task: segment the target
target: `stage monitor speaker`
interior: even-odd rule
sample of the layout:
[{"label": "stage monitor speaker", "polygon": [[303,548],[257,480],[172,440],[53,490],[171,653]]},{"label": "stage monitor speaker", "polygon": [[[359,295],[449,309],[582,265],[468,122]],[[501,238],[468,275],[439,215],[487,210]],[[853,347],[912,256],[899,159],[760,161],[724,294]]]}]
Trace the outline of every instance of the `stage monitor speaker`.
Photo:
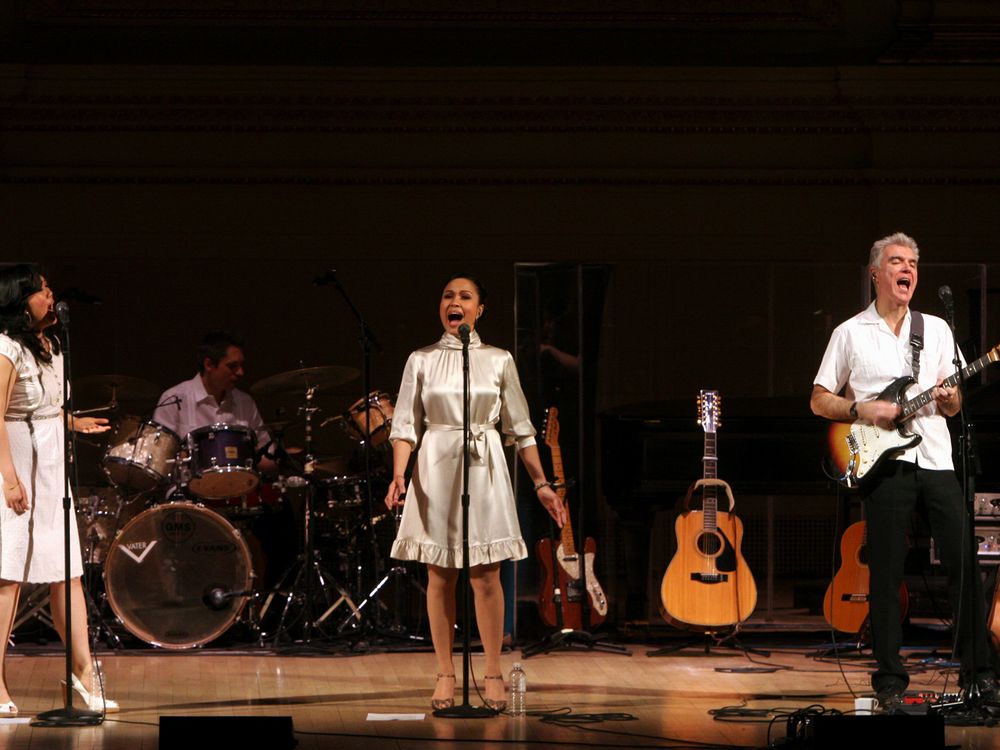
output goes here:
[{"label": "stage monitor speaker", "polygon": [[852,747],[893,748],[920,748],[924,750],[943,750],[945,743],[944,720],[941,714],[840,715],[825,714],[811,717],[811,725],[805,728],[805,736],[799,738],[802,747],[810,747],[819,750],[841,750]]},{"label": "stage monitor speaker", "polygon": [[291,716],[160,716],[159,750],[217,750],[223,747],[244,747],[262,750],[290,750],[297,745]]}]

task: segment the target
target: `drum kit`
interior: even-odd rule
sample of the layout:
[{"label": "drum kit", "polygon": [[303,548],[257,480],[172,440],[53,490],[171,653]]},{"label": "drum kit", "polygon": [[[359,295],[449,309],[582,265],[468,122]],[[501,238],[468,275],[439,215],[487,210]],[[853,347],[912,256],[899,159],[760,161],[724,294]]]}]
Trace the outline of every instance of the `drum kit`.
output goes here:
[{"label": "drum kit", "polygon": [[[313,456],[314,422],[319,411],[313,396],[355,379],[359,371],[347,366],[301,368],[262,379],[249,390],[257,398],[292,395],[302,398],[295,418],[266,424],[272,438],[266,453],[278,463],[278,479],[265,480],[256,469],[257,437],[249,427],[232,424],[207,425],[182,436],[151,419],[122,415],[118,401],[138,402],[160,394],[155,384],[118,375],[92,377],[75,385],[74,392],[106,399],[106,405],[74,413],[110,412],[113,429],[105,434],[98,466],[107,483],[76,487],[75,498],[81,546],[93,602],[91,624],[115,646],[122,628],[148,644],[169,649],[195,648],[218,638],[240,621],[260,644],[309,641],[315,635],[344,635],[342,627],[333,632],[334,612],[343,605],[353,631],[362,619],[353,599],[362,597],[361,581],[348,581],[365,563],[362,548],[378,523],[392,515],[373,515],[368,502],[369,489],[378,509],[387,483],[384,448],[376,472],[351,474],[349,458]],[[372,392],[335,416],[324,419],[319,426],[339,425],[356,452],[370,436],[371,449],[387,446],[395,406],[389,393]],[[264,575],[270,562],[253,532],[257,524],[287,530],[285,543],[297,547],[298,555],[279,575]],[[305,428],[304,449],[284,445],[285,431],[299,424]],[[337,576],[324,567],[324,556],[336,562]]]}]

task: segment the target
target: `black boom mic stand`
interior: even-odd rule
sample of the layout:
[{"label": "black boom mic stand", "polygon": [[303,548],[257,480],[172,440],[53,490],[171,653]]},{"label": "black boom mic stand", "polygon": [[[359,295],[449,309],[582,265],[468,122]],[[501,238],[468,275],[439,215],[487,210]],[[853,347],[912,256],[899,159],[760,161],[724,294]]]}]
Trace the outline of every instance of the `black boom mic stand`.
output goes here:
[{"label": "black boom mic stand", "polygon": [[70,337],[68,304],[60,301],[55,308],[63,329],[62,351],[63,355],[63,405],[64,443],[63,469],[64,479],[63,515],[64,533],[64,571],[65,617],[64,630],[66,703],[65,707],[39,713],[30,725],[40,727],[73,726],[92,726],[103,723],[102,713],[86,709],[78,709],[73,706],[74,689],[73,684],[72,596],[71,591],[71,546],[70,523],[72,509],[71,486],[71,459],[72,445],[68,406],[70,375]]},{"label": "black boom mic stand", "polygon": [[462,515],[462,561],[463,651],[463,679],[462,704],[447,708],[434,710],[434,716],[448,718],[487,718],[496,716],[497,712],[490,708],[473,706],[469,702],[471,635],[470,567],[469,560],[469,509],[470,505],[469,486],[470,401],[469,358],[470,326],[463,323],[458,330],[462,341],[463,361],[463,438],[462,491],[461,499]]}]

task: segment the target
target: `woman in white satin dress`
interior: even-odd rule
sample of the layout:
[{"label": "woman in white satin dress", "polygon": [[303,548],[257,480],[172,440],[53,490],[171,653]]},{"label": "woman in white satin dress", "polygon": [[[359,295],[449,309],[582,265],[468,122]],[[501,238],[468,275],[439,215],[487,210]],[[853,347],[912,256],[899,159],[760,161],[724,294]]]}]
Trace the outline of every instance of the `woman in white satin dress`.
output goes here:
[{"label": "woman in white satin dress", "polygon": [[[63,501],[64,493],[64,434],[62,357],[57,339],[50,330],[56,321],[53,295],[41,273],[34,266],[21,265],[0,269],[0,472],[0,669],[5,666],[5,655],[22,583],[49,584],[52,623],[65,643],[67,636],[65,629],[65,579]],[[117,711],[117,703],[103,699],[101,680],[93,668],[88,640],[87,614],[81,580],[82,566],[75,512],[70,514],[72,630],[73,658],[73,688],[86,707],[98,711]],[[96,434],[110,429],[106,418],[68,417],[73,431]],[[0,674],[0,717],[16,715],[18,711],[8,692],[5,673]]]},{"label": "woman in white satin dress", "polygon": [[[526,558],[527,550],[519,528],[514,496],[503,448],[504,443],[514,445],[534,485],[538,498],[561,528],[565,517],[562,503],[545,477],[515,365],[510,352],[483,344],[474,328],[484,309],[485,293],[480,282],[460,275],[449,280],[440,299],[439,316],[445,332],[437,343],[412,352],[406,364],[395,408],[392,435],[394,476],[385,500],[388,508],[404,505],[400,526],[391,557],[427,563],[428,575],[427,603],[429,624],[438,664],[437,682],[431,704],[436,709],[454,705],[455,673],[452,655],[456,609],[456,585],[462,565],[462,511],[463,385],[462,344],[457,331],[463,323],[471,328],[469,349],[471,434],[469,484],[469,562],[477,622],[485,656],[485,699],[487,706],[501,711],[507,706],[500,663],[504,605],[499,573],[500,561]],[[411,453],[419,448],[408,491],[404,476]]]}]

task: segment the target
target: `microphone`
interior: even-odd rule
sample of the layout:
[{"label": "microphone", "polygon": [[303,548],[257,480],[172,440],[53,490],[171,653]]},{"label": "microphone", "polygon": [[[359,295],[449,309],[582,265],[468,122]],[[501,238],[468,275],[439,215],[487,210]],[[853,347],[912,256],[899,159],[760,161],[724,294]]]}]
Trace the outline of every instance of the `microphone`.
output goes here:
[{"label": "microphone", "polygon": [[216,586],[206,591],[202,599],[203,603],[210,608],[216,610],[220,610],[226,608],[228,600],[239,597],[247,596],[251,593],[247,591],[230,591],[225,588],[220,586]]},{"label": "microphone", "polygon": [[944,285],[938,288],[938,295],[947,310],[951,310],[953,307],[953,295],[949,285]]},{"label": "microphone", "polygon": [[464,323],[459,326],[458,332],[460,337],[463,344],[468,345],[470,342],[470,328],[468,324]]},{"label": "microphone", "polygon": [[317,286],[324,286],[337,283],[336,269],[329,269],[322,275],[313,279],[313,284]]},{"label": "microphone", "polygon": [[69,321],[69,305],[64,301],[60,301],[55,306],[55,312],[59,321],[64,325],[68,325]]}]

